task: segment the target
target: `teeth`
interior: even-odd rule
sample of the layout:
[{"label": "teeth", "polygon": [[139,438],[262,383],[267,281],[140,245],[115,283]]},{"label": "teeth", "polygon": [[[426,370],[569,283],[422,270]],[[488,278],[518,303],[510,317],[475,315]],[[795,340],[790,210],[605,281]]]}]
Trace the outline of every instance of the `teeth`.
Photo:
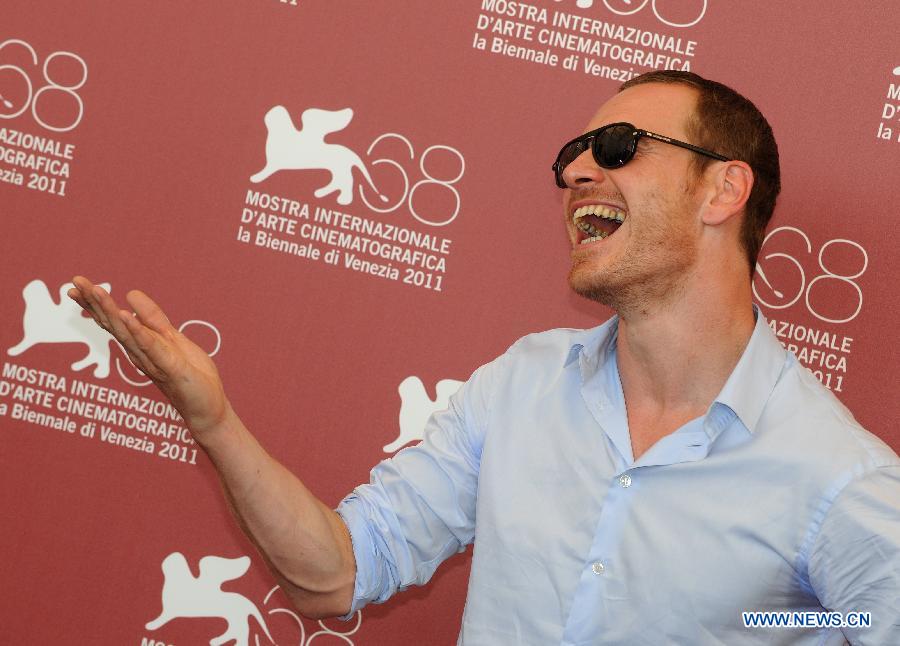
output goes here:
[{"label": "teeth", "polygon": [[596,241],[601,240],[609,235],[601,232],[598,235],[586,238],[579,243],[584,244]]},{"label": "teeth", "polygon": [[573,215],[573,220],[577,225],[579,219],[587,215],[594,215],[605,219],[614,220],[620,223],[624,221],[625,217],[625,213],[618,209],[602,205],[587,205],[576,209]]},{"label": "teeth", "polygon": [[603,232],[599,230],[593,225],[586,221],[580,221],[576,223],[577,227],[584,232],[594,236],[599,235]]}]

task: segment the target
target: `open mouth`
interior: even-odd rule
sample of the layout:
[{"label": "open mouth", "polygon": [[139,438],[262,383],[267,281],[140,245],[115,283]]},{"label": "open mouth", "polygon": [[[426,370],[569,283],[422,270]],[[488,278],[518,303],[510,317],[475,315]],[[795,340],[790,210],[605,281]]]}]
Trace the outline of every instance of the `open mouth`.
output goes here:
[{"label": "open mouth", "polygon": [[601,240],[610,236],[619,228],[626,218],[625,212],[616,208],[604,205],[594,204],[580,207],[573,212],[573,221],[578,237],[577,244],[585,244]]}]

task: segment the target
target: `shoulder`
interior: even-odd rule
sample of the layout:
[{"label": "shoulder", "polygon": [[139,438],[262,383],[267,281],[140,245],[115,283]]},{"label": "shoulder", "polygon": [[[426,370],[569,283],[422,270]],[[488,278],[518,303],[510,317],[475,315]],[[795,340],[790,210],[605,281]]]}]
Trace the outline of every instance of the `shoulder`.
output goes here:
[{"label": "shoulder", "polygon": [[844,404],[792,355],[788,356],[785,368],[772,396],[768,422],[781,430],[783,435],[792,437],[806,445],[808,450],[827,464],[848,466],[858,473],[881,467],[900,465],[900,458],[887,444],[860,424]]},{"label": "shoulder", "polygon": [[529,393],[546,392],[558,386],[560,377],[567,369],[571,370],[571,360],[580,348],[599,336],[605,338],[604,325],[587,330],[568,328],[559,328],[528,334],[518,339],[501,355],[478,368],[460,390],[460,398],[476,398],[485,410],[492,409],[497,402],[520,401]]},{"label": "shoulder", "polygon": [[558,358],[565,361],[572,347],[582,343],[587,335],[596,329],[589,330],[570,328],[557,328],[528,334],[516,340],[506,352],[513,360],[524,361],[538,361],[542,359],[554,360]]},{"label": "shoulder", "polygon": [[553,380],[572,363],[582,349],[589,353],[593,353],[601,346],[615,341],[617,319],[613,318],[596,327],[587,329],[559,328],[528,334],[515,341],[504,354],[494,362],[505,376],[509,378],[529,380],[533,383],[548,379]]}]

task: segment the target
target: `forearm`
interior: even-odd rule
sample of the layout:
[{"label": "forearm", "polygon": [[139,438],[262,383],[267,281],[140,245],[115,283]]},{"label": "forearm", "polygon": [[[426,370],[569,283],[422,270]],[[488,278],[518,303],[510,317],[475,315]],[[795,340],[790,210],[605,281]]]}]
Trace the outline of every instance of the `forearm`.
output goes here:
[{"label": "forearm", "polygon": [[133,363],[156,384],[182,415],[194,438],[209,456],[217,470],[230,505],[243,529],[258,547],[285,590],[301,612],[310,616],[345,615],[351,605],[356,573],[356,567],[349,533],[340,518],[311,494],[300,481],[267,454],[251,435],[229,405],[215,364],[205,352],[173,326],[159,306],[143,292],[132,290],[126,297],[131,309],[120,309],[108,292],[81,276],[76,276],[68,295],[90,314],[94,321],[119,341]]},{"label": "forearm", "polygon": [[344,615],[351,606],[355,577],[355,563],[349,533],[340,517],[312,494],[297,477],[266,453],[231,409],[219,427],[205,431],[197,440],[214,464],[233,512],[244,531],[259,549],[284,590],[303,615],[314,617]]}]

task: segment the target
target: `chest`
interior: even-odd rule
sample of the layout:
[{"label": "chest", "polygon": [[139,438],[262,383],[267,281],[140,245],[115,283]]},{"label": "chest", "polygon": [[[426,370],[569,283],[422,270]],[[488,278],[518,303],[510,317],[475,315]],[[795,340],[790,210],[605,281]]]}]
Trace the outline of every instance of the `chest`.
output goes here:
[{"label": "chest", "polygon": [[562,623],[579,612],[616,624],[616,616],[655,616],[662,612],[696,619],[708,626],[749,608],[815,608],[819,605],[805,580],[802,545],[813,520],[817,496],[816,488],[796,481],[794,469],[774,464],[749,445],[682,462],[629,468],[595,416],[539,404],[492,423],[484,449],[479,480],[475,555],[471,586],[491,596],[513,594],[530,600],[529,605],[552,608]]}]

